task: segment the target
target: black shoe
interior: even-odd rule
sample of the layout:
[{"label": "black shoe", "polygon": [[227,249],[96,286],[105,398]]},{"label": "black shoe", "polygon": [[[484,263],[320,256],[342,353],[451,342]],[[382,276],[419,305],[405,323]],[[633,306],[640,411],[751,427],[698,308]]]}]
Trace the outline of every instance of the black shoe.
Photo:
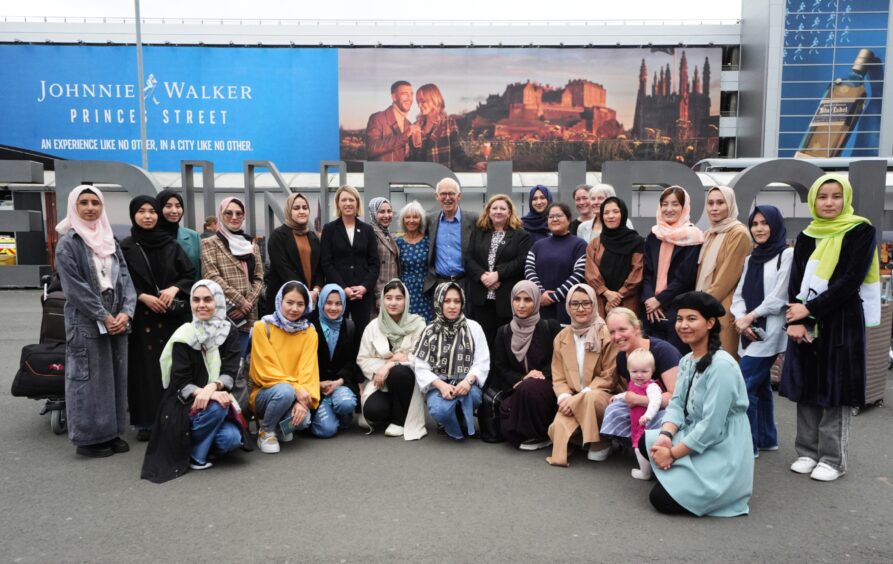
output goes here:
[{"label": "black shoe", "polygon": [[124,440],[117,436],[116,438],[108,442],[107,444],[111,449],[115,453],[127,453],[130,449],[129,444]]},{"label": "black shoe", "polygon": [[76,453],[83,456],[94,458],[99,458],[112,456],[114,452],[108,443],[101,443],[97,444],[78,446],[76,449]]},{"label": "black shoe", "polygon": [[151,434],[151,429],[137,429],[136,439],[141,442],[146,442],[150,440]]}]

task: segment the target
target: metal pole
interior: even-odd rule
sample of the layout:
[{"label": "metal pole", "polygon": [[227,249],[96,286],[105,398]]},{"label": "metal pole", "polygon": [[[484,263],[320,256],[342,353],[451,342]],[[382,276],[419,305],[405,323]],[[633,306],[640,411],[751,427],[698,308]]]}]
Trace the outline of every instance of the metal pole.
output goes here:
[{"label": "metal pole", "polygon": [[148,171],[147,137],[145,96],[144,87],[144,76],[142,50],[141,31],[140,0],[135,0],[136,30],[136,49],[138,73],[139,108],[140,124],[141,153],[142,167]]}]

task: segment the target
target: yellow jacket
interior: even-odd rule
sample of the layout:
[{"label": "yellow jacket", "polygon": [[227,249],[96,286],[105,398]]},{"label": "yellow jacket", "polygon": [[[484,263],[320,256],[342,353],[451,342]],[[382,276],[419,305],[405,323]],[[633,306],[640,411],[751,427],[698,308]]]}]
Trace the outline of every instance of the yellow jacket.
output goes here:
[{"label": "yellow jacket", "polygon": [[293,334],[288,333],[271,324],[269,326],[269,338],[263,321],[256,321],[252,333],[250,376],[253,388],[249,398],[249,407],[254,412],[256,395],[262,389],[271,387],[279,383],[285,382],[292,385],[296,393],[303,389],[309,393],[312,399],[312,408],[317,408],[320,398],[319,372],[317,354],[318,336],[312,325],[306,330]]}]

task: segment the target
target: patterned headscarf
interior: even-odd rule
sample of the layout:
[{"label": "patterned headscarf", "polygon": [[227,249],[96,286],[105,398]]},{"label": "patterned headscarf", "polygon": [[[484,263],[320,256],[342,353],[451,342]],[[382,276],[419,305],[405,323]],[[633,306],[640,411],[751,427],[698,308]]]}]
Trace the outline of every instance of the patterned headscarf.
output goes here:
[{"label": "patterned headscarf", "polygon": [[377,197],[370,200],[367,207],[369,212],[371,221],[382,231],[387,234],[389,233],[389,226],[384,226],[379,223],[378,220],[377,214],[382,205],[386,204],[390,205],[389,199],[382,197]]},{"label": "patterned headscarf", "polygon": [[163,387],[167,388],[170,383],[173,347],[175,343],[183,343],[195,350],[203,352],[210,383],[216,381],[219,377],[221,362],[219,348],[226,340],[230,332],[232,325],[226,314],[226,300],[223,290],[215,281],[203,279],[196,282],[190,290],[190,304],[198,288],[205,287],[211,292],[215,303],[215,310],[211,318],[207,320],[198,319],[193,313],[193,320],[182,325],[176,330],[163,349],[160,359]]},{"label": "patterned headscarf", "polygon": [[[308,319],[309,314],[313,311],[313,304],[309,297],[309,292],[305,285],[299,281],[289,281],[282,285],[277,293],[275,300],[275,309],[273,313],[263,317],[261,320],[275,326],[287,333],[291,334],[303,331],[310,327],[310,323]],[[288,320],[283,311],[282,306],[284,291],[290,284],[297,284],[299,292],[303,295],[305,302],[305,308],[303,313],[299,319],[295,321]]]},{"label": "patterned headscarf", "polygon": [[460,380],[467,374],[473,363],[475,347],[473,339],[464,314],[460,312],[459,316],[453,320],[447,320],[443,313],[443,307],[447,293],[451,289],[457,290],[464,308],[465,298],[462,288],[454,282],[446,282],[437,286],[434,293],[435,320],[427,326],[420,339],[416,349],[415,356],[429,364],[436,375],[447,380]]}]

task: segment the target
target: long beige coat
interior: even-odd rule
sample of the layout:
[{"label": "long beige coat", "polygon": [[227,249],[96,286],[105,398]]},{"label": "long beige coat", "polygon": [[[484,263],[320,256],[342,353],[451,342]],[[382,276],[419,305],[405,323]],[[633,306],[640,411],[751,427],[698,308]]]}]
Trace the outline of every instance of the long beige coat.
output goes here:
[{"label": "long beige coat", "polygon": [[[734,318],[731,312],[731,305],[736,288],[743,273],[745,259],[749,256],[753,248],[753,243],[748,229],[744,225],[739,225],[729,231],[726,235],[718,254],[715,268],[707,285],[695,289],[708,293],[722,303],[727,313],[719,320],[722,326],[720,336],[723,349],[738,360],[739,336],[734,325]],[[701,265],[698,267],[698,279],[701,274]]]},{"label": "long beige coat", "polygon": [[[562,394],[571,394],[570,406],[574,415],[569,417],[558,412],[548,430],[549,436],[553,443],[552,455],[546,459],[552,465],[567,466],[567,446],[571,437],[577,429],[582,429],[583,445],[600,441],[599,430],[606,406],[614,394],[623,391],[623,384],[616,372],[616,351],[606,326],[602,326],[599,334],[602,349],[600,353],[585,352],[583,385],[581,387],[574,339],[571,327],[566,327],[554,338],[554,350],[552,362],[552,374],[553,388],[556,398]],[[589,391],[583,392],[587,387]]]}]

